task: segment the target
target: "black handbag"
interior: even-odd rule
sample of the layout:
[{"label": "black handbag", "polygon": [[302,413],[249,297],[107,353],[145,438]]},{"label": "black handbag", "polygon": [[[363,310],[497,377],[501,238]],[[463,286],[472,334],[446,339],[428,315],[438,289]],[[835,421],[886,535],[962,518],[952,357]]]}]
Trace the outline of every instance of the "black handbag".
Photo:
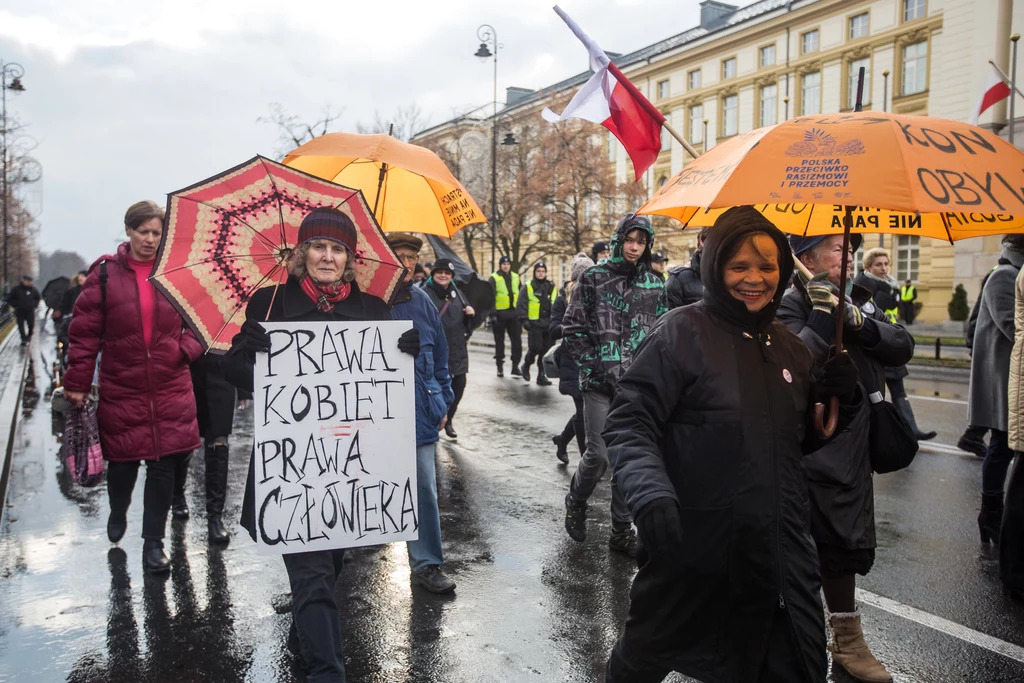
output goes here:
[{"label": "black handbag", "polygon": [[879,389],[873,385],[873,377],[862,376],[861,380],[867,390],[870,403],[869,444],[871,465],[874,472],[880,474],[891,473],[908,467],[913,461],[918,451],[918,442],[910,426],[900,411],[893,403],[887,402]]}]

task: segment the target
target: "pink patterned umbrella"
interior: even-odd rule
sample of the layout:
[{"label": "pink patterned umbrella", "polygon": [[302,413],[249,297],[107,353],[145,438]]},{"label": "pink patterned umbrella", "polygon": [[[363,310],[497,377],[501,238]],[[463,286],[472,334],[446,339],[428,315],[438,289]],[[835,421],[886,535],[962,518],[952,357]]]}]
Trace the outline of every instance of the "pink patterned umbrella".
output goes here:
[{"label": "pink patterned umbrella", "polygon": [[244,306],[253,292],[262,287],[281,284],[287,280],[286,261],[294,248],[301,220],[313,209],[331,206],[350,216],[357,229],[356,282],[362,291],[390,302],[405,271],[386,240],[361,191],[343,187],[258,156],[238,166],[168,196],[167,221],[151,281],[180,312],[207,350],[225,352],[244,318]]}]

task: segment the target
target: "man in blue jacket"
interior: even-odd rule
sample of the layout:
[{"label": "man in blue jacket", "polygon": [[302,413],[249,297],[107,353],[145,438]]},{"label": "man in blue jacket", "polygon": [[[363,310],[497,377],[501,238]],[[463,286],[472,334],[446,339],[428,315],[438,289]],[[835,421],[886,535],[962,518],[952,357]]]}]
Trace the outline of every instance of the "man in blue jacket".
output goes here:
[{"label": "man in blue jacket", "polygon": [[392,233],[388,235],[389,243],[407,270],[405,278],[399,287],[392,310],[393,320],[411,320],[420,337],[420,347],[415,363],[415,386],[419,539],[407,543],[412,583],[434,593],[449,593],[455,590],[457,584],[442,572],[443,557],[435,469],[435,450],[439,432],[446,425],[448,409],[454,398],[448,366],[448,346],[437,310],[427,294],[412,282],[422,240],[408,233]]}]

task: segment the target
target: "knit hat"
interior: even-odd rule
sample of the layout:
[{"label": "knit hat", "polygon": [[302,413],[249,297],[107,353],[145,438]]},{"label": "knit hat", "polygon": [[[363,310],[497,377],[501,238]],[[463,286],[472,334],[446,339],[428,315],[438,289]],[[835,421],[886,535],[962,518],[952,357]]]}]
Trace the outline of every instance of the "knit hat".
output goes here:
[{"label": "knit hat", "polygon": [[435,262],[433,267],[432,272],[441,271],[446,271],[453,274],[455,273],[455,267],[454,263],[451,259],[442,257]]},{"label": "knit hat", "polygon": [[609,247],[607,242],[595,242],[591,250],[591,256],[592,260],[596,260],[598,254],[605,251],[609,251]]},{"label": "knit hat", "polygon": [[318,207],[305,216],[300,225],[298,233],[297,244],[301,244],[310,240],[321,239],[331,240],[345,245],[352,254],[356,251],[357,235],[355,226],[351,218],[336,208],[330,207]]},{"label": "knit hat", "polygon": [[499,265],[504,264],[502,263],[507,263],[511,264],[511,260],[509,256],[505,255],[502,255],[499,260]]},{"label": "knit hat", "polygon": [[421,239],[409,233],[395,232],[386,235],[389,245],[394,249],[401,247],[406,247],[418,252],[422,246],[423,243]]},{"label": "knit hat", "polygon": [[654,252],[651,259],[653,263],[659,263],[666,262],[667,258],[660,252]]},{"label": "knit hat", "polygon": [[547,267],[545,262],[543,261],[539,261],[534,265],[533,269],[533,273],[536,274],[536,271],[541,268],[547,270]]},{"label": "knit hat", "polygon": [[574,282],[588,269],[594,265],[594,261],[586,254],[580,251],[572,260],[570,264],[570,280]]}]

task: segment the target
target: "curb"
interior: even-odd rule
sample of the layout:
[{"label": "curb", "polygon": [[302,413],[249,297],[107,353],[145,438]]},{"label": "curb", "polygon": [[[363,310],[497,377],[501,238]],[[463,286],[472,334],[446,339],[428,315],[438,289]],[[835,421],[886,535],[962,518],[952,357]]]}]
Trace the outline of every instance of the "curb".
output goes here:
[{"label": "curb", "polygon": [[[35,337],[21,360],[20,372],[17,367],[17,360],[7,380],[0,403],[0,437],[3,441],[4,448],[3,463],[0,473],[0,521],[6,517],[6,498],[13,456],[13,449],[18,421],[18,413],[21,402],[25,376],[32,350],[35,344]],[[17,335],[12,330],[0,346],[0,354],[6,351]]]}]

